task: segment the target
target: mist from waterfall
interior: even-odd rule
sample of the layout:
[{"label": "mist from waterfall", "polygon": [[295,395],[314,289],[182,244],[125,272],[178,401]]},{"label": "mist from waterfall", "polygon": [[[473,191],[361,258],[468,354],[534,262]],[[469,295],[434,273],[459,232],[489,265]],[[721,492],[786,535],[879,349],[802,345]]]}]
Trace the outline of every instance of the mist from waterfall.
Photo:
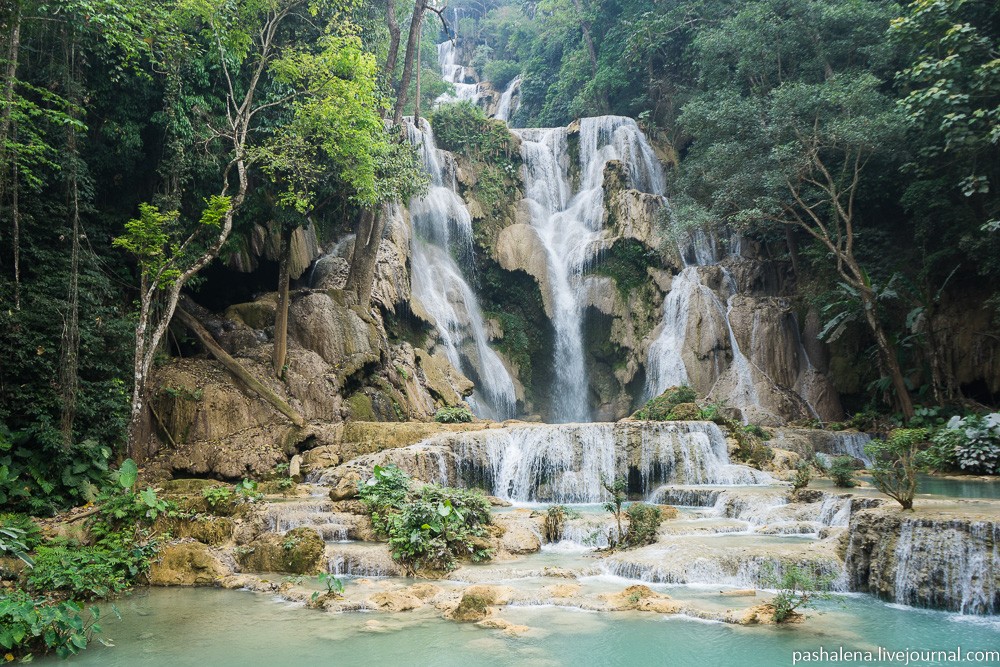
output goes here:
[{"label": "mist from waterfall", "polygon": [[[604,168],[609,160],[622,161],[630,188],[662,196],[666,190],[663,169],[634,120],[624,117],[604,116],[581,119],[578,136],[572,137],[568,128],[525,129],[513,130],[522,140],[523,177],[531,221],[546,252],[548,278],[552,296],[552,318],[556,336],[554,355],[555,381],[552,391],[554,421],[567,422],[589,421],[590,414],[582,335],[583,305],[582,276],[600,249],[605,215],[603,197]],[[570,155],[570,140],[578,140],[579,164],[573,166]],[[579,168],[578,185],[574,185],[574,166]]]},{"label": "mist from waterfall", "polygon": [[432,183],[426,196],[410,200],[409,209],[414,233],[412,237],[412,289],[414,297],[432,318],[449,362],[464,373],[478,379],[477,388],[468,401],[478,416],[503,420],[516,414],[516,395],[512,377],[497,354],[490,347],[484,319],[477,298],[454,255],[460,260],[471,261],[473,243],[471,215],[457,192],[451,155],[437,149],[431,127],[424,118],[418,127],[407,121],[408,138],[418,149]]}]

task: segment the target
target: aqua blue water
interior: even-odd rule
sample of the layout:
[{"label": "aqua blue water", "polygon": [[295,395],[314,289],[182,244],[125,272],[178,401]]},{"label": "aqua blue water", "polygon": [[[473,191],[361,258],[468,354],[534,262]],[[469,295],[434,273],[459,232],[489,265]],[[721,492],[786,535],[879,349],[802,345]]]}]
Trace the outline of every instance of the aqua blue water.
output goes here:
[{"label": "aqua blue water", "polygon": [[[364,665],[506,666],[517,665],[598,665],[640,667],[646,665],[765,667],[792,664],[794,651],[852,649],[873,651],[880,645],[889,649],[1000,649],[1000,619],[900,608],[860,595],[821,603],[804,623],[787,627],[739,627],[669,616],[633,613],[593,613],[554,607],[510,607],[501,613],[502,618],[531,628],[523,637],[444,620],[433,610],[391,615],[366,613],[334,614],[293,606],[265,595],[236,591],[173,588],[143,591],[118,603],[124,619],[106,621],[105,634],[117,644],[112,648],[95,645],[67,663],[74,666],[131,667],[237,666]],[[917,660],[910,665],[946,664]],[[53,664],[57,661],[39,660],[38,664]]]}]

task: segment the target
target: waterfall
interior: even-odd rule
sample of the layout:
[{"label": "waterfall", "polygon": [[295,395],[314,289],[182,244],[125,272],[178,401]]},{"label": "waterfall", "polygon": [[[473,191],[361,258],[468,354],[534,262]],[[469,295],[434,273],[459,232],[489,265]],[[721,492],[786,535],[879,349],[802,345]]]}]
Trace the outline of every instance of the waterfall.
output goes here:
[{"label": "waterfall", "polygon": [[454,184],[454,167],[448,154],[437,149],[429,122],[422,118],[419,128],[408,122],[409,140],[417,146],[431,181],[427,196],[411,200],[409,207],[414,233],[412,237],[412,289],[414,297],[432,318],[449,361],[464,373],[478,379],[477,388],[468,402],[480,416],[501,419],[512,418],[516,411],[516,398],[513,380],[500,358],[489,346],[485,322],[476,297],[453,253],[461,260],[471,260],[473,246],[471,217]]},{"label": "waterfall", "polygon": [[578,136],[579,160],[579,184],[574,188],[574,172],[570,157],[570,130],[563,128],[513,130],[521,138],[526,200],[531,214],[531,221],[546,251],[548,275],[552,296],[553,323],[556,334],[554,355],[556,375],[553,391],[554,416],[558,422],[589,421],[588,388],[582,341],[582,274],[598,253],[604,220],[603,187],[605,165],[612,160],[620,160],[626,171],[629,186],[644,192],[662,195],[666,189],[663,171],[651,148],[633,119],[613,116],[582,119]]},{"label": "waterfall", "polygon": [[628,475],[631,493],[648,497],[660,484],[767,484],[775,482],[769,475],[743,466],[730,464],[725,436],[715,424],[704,422],[646,423],[604,423],[525,426],[452,434],[434,440],[434,445],[450,447],[455,454],[458,474],[467,484],[482,486],[498,497],[521,502],[591,503],[605,501],[609,497],[602,484]]},{"label": "waterfall", "polygon": [[[519,76],[509,82],[501,96],[494,117],[498,120],[509,122],[513,113],[515,113],[520,107],[520,93],[521,77]],[[511,110],[514,95],[518,95],[518,104]]]},{"label": "waterfall", "polygon": [[941,607],[964,613],[983,614],[995,614],[1000,608],[1000,539],[1000,525],[991,521],[944,521],[907,519],[902,522],[895,550],[896,569],[894,580],[894,597],[896,602],[916,606]]},{"label": "waterfall", "polygon": [[472,69],[457,63],[457,51],[454,41],[448,40],[437,45],[438,57],[441,69],[442,79],[453,84],[455,89],[454,94],[447,93],[443,94],[436,99],[435,103],[438,104],[468,101],[475,105],[479,98],[479,85],[476,79],[475,73]]}]

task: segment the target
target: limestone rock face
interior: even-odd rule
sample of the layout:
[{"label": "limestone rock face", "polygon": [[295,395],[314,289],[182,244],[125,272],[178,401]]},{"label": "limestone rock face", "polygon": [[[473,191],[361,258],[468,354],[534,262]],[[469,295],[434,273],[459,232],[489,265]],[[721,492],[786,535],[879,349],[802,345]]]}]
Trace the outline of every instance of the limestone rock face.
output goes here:
[{"label": "limestone rock face", "polygon": [[232,574],[232,567],[226,563],[225,555],[198,541],[184,541],[165,545],[159,549],[158,558],[152,563],[149,574],[150,585],[160,586],[203,586],[220,585],[224,578]]},{"label": "limestone rock face", "polygon": [[970,614],[995,614],[1000,608],[1000,556],[995,545],[1000,541],[1000,525],[989,513],[979,517],[965,509],[957,511],[943,503],[944,509],[936,510],[933,501],[918,502],[916,512],[904,512],[892,505],[858,511],[852,515],[847,537],[843,542],[845,565],[851,589],[866,592],[907,605],[945,609]]},{"label": "limestone rock face", "polygon": [[368,365],[377,363],[381,358],[381,344],[378,327],[369,314],[356,307],[347,306],[337,302],[328,294],[313,292],[294,300],[290,307],[289,322],[290,337],[303,347],[316,353],[325,361],[336,369],[337,376],[342,382]]},{"label": "limestone rock face", "polygon": [[162,389],[150,399],[150,407],[158,417],[157,425],[162,438],[172,445],[164,451],[164,462],[173,472],[194,475],[214,475],[228,480],[269,473],[277,464],[287,460],[288,453],[298,439],[298,430],[269,404],[237,385],[228,374],[213,362],[202,359],[180,359],[158,370],[157,383]]},{"label": "limestone rock face", "polygon": [[286,572],[294,574],[313,574],[320,571],[325,549],[325,542],[314,529],[307,527],[300,527],[289,531],[283,535],[267,533],[250,543],[247,550],[238,557],[241,566],[245,571],[258,572]]},{"label": "limestone rock face", "polygon": [[494,250],[494,256],[502,268],[509,271],[524,271],[534,278],[539,285],[546,314],[551,318],[553,314],[553,300],[548,273],[548,259],[546,251],[534,227],[525,223],[517,223],[504,228],[499,233]]},{"label": "limestone rock face", "polygon": [[389,312],[395,312],[397,306],[410,301],[411,296],[408,266],[410,255],[410,228],[405,212],[398,209],[392,209],[386,225],[385,233],[379,247],[376,259],[375,278],[373,289],[373,301]]}]

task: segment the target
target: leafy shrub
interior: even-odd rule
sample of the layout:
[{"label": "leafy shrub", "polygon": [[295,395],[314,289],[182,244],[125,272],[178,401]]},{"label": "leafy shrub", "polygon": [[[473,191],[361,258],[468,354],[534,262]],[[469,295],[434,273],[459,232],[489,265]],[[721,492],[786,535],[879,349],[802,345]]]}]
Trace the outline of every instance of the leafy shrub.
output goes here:
[{"label": "leafy shrub", "polygon": [[36,551],[35,564],[27,577],[28,588],[38,592],[63,592],[69,597],[88,599],[102,598],[129,589],[133,579],[141,573],[141,561],[145,560],[148,567],[148,559],[137,558],[130,551],[110,549],[104,547],[70,544],[51,546],[40,546]]},{"label": "leafy shrub", "polygon": [[237,513],[240,509],[249,504],[259,501],[264,496],[258,490],[258,483],[252,480],[245,479],[231,487],[220,486],[207,488],[203,490],[202,494],[210,511],[218,515],[227,516]]},{"label": "leafy shrub", "polygon": [[932,446],[927,452],[926,457],[927,463],[939,469],[958,468],[970,472],[985,474],[995,474],[1000,471],[1000,413],[992,413],[984,416],[970,415],[963,417],[953,416],[944,427],[936,431],[932,438]]},{"label": "leafy shrub", "polygon": [[25,512],[35,515],[49,514],[57,509],[92,501],[108,472],[111,449],[93,440],[85,440],[66,448],[59,433],[44,429],[37,432],[26,430],[13,432],[0,422],[0,505],[10,510]]},{"label": "leafy shrub", "polygon": [[927,429],[897,429],[891,432],[885,441],[872,440],[865,447],[866,453],[873,462],[869,469],[878,490],[899,502],[903,509],[911,509],[917,486],[917,474],[922,464],[922,457],[917,447],[927,439]]},{"label": "leafy shrub", "polygon": [[838,456],[833,459],[829,467],[829,474],[836,487],[843,488],[850,488],[854,487],[858,484],[854,478],[855,471],[854,466],[854,459],[850,456]]},{"label": "leafy shrub", "polygon": [[795,491],[806,488],[811,480],[811,469],[812,467],[808,461],[799,461],[796,466],[796,471],[793,480],[793,488]]},{"label": "leafy shrub", "polygon": [[395,466],[376,467],[372,478],[359,486],[360,497],[371,515],[373,526],[381,534],[387,536],[394,559],[411,570],[424,569],[446,571],[456,568],[458,558],[467,557],[475,561],[487,559],[493,556],[484,540],[485,526],[491,523],[489,502],[480,492],[439,486],[435,484],[424,485],[418,492],[411,491],[409,477]]},{"label": "leafy shrub", "polygon": [[747,424],[742,427],[744,432],[756,437],[765,442],[771,439],[771,435],[767,430],[756,424]]},{"label": "leafy shrub", "polygon": [[480,108],[468,102],[442,105],[431,114],[430,119],[438,147],[447,150],[461,154],[478,161],[490,161],[495,164],[509,163],[518,152],[508,129],[505,123],[488,118]]},{"label": "leafy shrub", "polygon": [[387,536],[390,528],[389,517],[403,506],[409,493],[409,477],[400,469],[393,465],[384,467],[376,465],[373,471],[373,477],[363,483],[359,483],[359,497],[369,513],[375,531],[382,536]]},{"label": "leafy shrub", "polygon": [[11,513],[0,514],[0,528],[13,529],[21,533],[21,540],[28,550],[33,550],[42,540],[42,534],[40,529],[31,517],[25,514]]},{"label": "leafy shrub", "polygon": [[623,477],[610,482],[602,479],[602,485],[604,489],[612,497],[604,505],[605,510],[611,513],[616,522],[617,534],[615,532],[615,527],[610,528],[607,538],[608,544],[611,549],[622,543],[625,537],[622,520],[624,516],[623,506],[627,498],[626,494],[627,482]]},{"label": "leafy shrub", "polygon": [[774,575],[773,571],[765,576],[764,585],[778,589],[777,595],[769,602],[774,608],[774,620],[779,624],[797,616],[796,609],[811,606],[815,599],[825,597],[831,586],[832,578],[798,566],[790,566],[778,577]]},{"label": "leafy shrub", "polygon": [[68,601],[53,603],[45,599],[35,599],[25,592],[17,589],[0,593],[0,649],[9,654],[9,659],[20,659],[27,662],[37,653],[55,652],[60,658],[67,658],[86,648],[90,640],[101,633],[99,608],[93,607],[85,612],[80,604]]},{"label": "leafy shrub", "polygon": [[633,503],[626,509],[626,515],[628,519],[628,524],[621,547],[629,548],[655,543],[657,532],[662,521],[662,514],[659,507],[642,503]]},{"label": "leafy shrub", "polygon": [[504,60],[492,60],[486,64],[483,70],[484,78],[490,81],[496,89],[501,90],[506,87],[509,82],[518,76],[521,72],[521,68],[520,64],[514,61]]},{"label": "leafy shrub", "polygon": [[434,420],[439,423],[468,423],[473,421],[473,415],[467,408],[461,407],[447,407],[437,410],[434,416]]},{"label": "leafy shrub", "polygon": [[670,420],[670,413],[680,404],[696,402],[697,394],[692,388],[686,386],[670,387],[659,395],[651,399],[639,410],[632,416],[636,419],[654,421],[665,421]]},{"label": "leafy shrub", "polygon": [[561,505],[553,505],[548,508],[544,517],[543,532],[543,536],[546,543],[554,543],[560,541],[564,532],[565,524],[568,515],[566,506]]}]

